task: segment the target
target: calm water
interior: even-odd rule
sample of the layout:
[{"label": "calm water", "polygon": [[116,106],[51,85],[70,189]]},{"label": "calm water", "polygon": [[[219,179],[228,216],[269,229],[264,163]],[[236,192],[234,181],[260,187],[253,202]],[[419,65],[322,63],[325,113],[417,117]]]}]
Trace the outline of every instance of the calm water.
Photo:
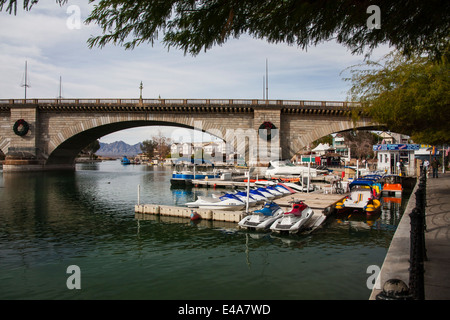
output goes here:
[{"label": "calm water", "polygon": [[[275,237],[269,234],[256,234],[236,229],[236,224],[205,221],[195,225],[186,219],[147,217],[135,217],[134,206],[137,201],[137,185],[141,185],[141,203],[176,204],[180,205],[200,194],[211,193],[211,189],[171,190],[170,185],[171,168],[140,166],[123,166],[118,161],[77,165],[77,171],[70,173],[0,173],[0,299],[244,299],[368,299],[371,293],[366,284],[368,277],[367,268],[371,265],[381,266],[401,215],[402,206],[385,202],[383,212],[376,220],[370,221],[360,217],[345,219],[332,218],[325,227],[310,235]],[[66,268],[71,265],[79,266],[81,273],[81,290],[68,290],[66,283],[69,275]]]}]

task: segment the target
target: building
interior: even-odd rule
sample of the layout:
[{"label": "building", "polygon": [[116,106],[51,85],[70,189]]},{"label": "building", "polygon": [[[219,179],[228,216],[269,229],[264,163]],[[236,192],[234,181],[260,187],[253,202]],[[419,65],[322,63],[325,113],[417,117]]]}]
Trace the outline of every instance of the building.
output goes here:
[{"label": "building", "polygon": [[373,146],[373,150],[377,156],[377,170],[382,171],[389,174],[394,174],[411,175],[409,176],[415,175],[416,166],[415,159],[415,151],[420,149],[420,145],[416,144],[378,144]]},{"label": "building", "polygon": [[349,160],[350,162],[350,148],[346,145],[345,140],[345,139],[342,134],[337,134],[333,136],[333,141],[332,146],[335,150],[334,152],[337,154],[341,155],[342,158],[346,158],[348,162]]}]

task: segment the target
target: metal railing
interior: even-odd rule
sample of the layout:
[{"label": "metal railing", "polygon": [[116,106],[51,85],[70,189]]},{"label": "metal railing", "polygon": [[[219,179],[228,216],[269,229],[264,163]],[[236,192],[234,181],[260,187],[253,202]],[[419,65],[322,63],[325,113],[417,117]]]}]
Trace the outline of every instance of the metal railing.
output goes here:
[{"label": "metal railing", "polygon": [[425,300],[424,289],[424,263],[427,259],[427,256],[425,242],[426,220],[426,172],[423,170],[419,178],[419,183],[415,195],[416,205],[409,216],[411,220],[410,253],[410,262],[409,289],[413,299],[420,300]]},{"label": "metal railing", "polygon": [[425,295],[424,272],[425,274],[424,262],[427,261],[427,255],[425,241],[425,231],[427,230],[426,221],[426,185],[427,179],[425,170],[422,170],[419,178],[419,182],[415,194],[415,206],[409,215],[410,219],[410,254],[409,261],[410,265],[409,270],[409,287],[402,281],[398,279],[388,279],[384,285],[383,291],[376,296],[376,300],[425,300]]},{"label": "metal railing", "polygon": [[359,106],[359,103],[342,101],[321,101],[299,100],[270,100],[248,99],[141,99],[112,99],[108,98],[68,99],[61,99],[56,98],[52,99],[0,99],[0,105],[15,105],[32,104],[36,105],[43,104],[99,104],[108,104],[112,105],[133,104],[158,105],[168,105],[172,104],[183,105],[191,105],[195,104],[210,105],[271,105],[294,107],[337,107],[350,108]]}]

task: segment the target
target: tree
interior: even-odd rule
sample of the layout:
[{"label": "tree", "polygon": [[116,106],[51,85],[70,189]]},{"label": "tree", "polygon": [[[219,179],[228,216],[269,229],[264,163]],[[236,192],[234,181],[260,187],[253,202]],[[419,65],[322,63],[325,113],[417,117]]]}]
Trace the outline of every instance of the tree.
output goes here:
[{"label": "tree", "polygon": [[374,153],[373,152],[373,145],[378,141],[378,136],[368,131],[359,130],[352,131],[343,132],[341,133],[345,140],[346,146],[350,148],[352,157],[359,159],[363,159],[373,157]]},{"label": "tree", "polygon": [[311,147],[312,148],[313,148],[317,147],[320,143],[324,144],[328,143],[331,146],[333,143],[333,137],[330,133],[330,135],[325,136],[316,140],[312,142]]},{"label": "tree", "polygon": [[[303,48],[333,39],[357,53],[361,53],[366,49],[370,50],[381,44],[389,44],[406,54],[427,52],[439,57],[441,52],[442,39],[448,39],[450,22],[450,2],[446,0],[396,0],[361,1],[351,0],[324,0],[320,1],[302,0],[269,0],[265,1],[243,0],[165,0],[143,0],[89,0],[97,3],[86,22],[98,24],[102,29],[103,34],[91,37],[88,41],[90,47],[98,46],[102,47],[108,43],[118,44],[130,49],[142,43],[153,43],[161,33],[165,44],[169,47],[179,48],[186,52],[195,55],[216,45],[221,45],[231,38],[238,38],[244,34],[273,43],[283,42]],[[368,24],[373,12],[367,9],[372,5],[378,6],[381,24],[380,28],[371,28]],[[17,11],[17,0],[0,0],[0,11],[6,3],[9,13]],[[40,0],[23,0],[23,7],[27,11]],[[56,0],[57,3],[65,4],[68,0]]]},{"label": "tree", "polygon": [[155,153],[155,149],[157,148],[158,144],[156,141],[149,139],[151,140],[146,140],[141,143],[140,146],[141,151],[150,159],[151,159],[154,157]]},{"label": "tree", "polygon": [[170,154],[170,147],[172,143],[171,139],[164,136],[161,131],[159,131],[157,136],[153,136],[152,138],[156,143],[156,148],[158,152],[158,155],[160,159],[164,159],[168,157]]},{"label": "tree", "polygon": [[444,143],[450,144],[450,65],[447,59],[449,50],[447,45],[447,51],[439,62],[430,60],[427,56],[416,56],[406,57],[398,53],[391,53],[379,61],[375,62],[368,60],[365,64],[353,67],[351,71],[352,75],[348,80],[352,81],[352,87],[350,93],[352,100],[361,102],[363,106],[363,111],[377,122],[385,125],[389,130],[409,135],[414,142],[435,145]]}]

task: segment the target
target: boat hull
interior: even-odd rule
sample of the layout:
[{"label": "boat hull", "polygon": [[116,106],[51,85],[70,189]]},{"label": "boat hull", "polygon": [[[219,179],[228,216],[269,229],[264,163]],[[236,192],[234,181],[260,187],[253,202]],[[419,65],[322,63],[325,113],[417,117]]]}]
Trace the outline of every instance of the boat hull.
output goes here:
[{"label": "boat hull", "polygon": [[276,220],[281,218],[282,217],[282,213],[279,214],[271,217],[265,217],[261,215],[256,214],[252,215],[246,217],[238,223],[238,226],[244,229],[255,230],[267,230]]}]

